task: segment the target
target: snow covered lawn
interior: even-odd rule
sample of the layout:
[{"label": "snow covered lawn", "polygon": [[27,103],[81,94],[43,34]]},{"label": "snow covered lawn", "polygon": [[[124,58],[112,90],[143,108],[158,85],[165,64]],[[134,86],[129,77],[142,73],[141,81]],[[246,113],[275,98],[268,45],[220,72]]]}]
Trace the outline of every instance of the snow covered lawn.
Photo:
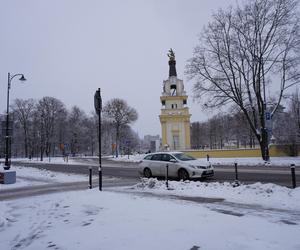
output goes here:
[{"label": "snow covered lawn", "polygon": [[49,158],[45,157],[41,162],[39,158],[34,158],[30,159],[26,158],[12,158],[12,163],[15,162],[33,163],[44,164],[66,164],[71,165],[78,164],[78,161],[77,163],[76,158],[68,157],[68,159],[63,157],[51,157]]},{"label": "snow covered lawn", "polygon": [[[1,249],[97,249],[126,249],[130,250],[139,249],[187,250],[192,249],[226,249],[230,250],[241,249],[266,249],[279,250],[300,249],[300,192],[299,188],[294,190],[274,185],[253,184],[234,188],[229,184],[190,182],[170,182],[170,187],[175,190],[166,190],[164,182],[151,179],[134,186],[100,192],[96,189],[81,191],[53,194],[0,202],[0,243]],[[185,196],[196,197],[212,197],[225,199],[225,201],[207,202],[188,201]]]},{"label": "snow covered lawn", "polygon": [[[300,166],[300,157],[271,157],[270,161],[266,165],[265,162],[259,157],[252,157],[230,158],[216,158],[212,157],[211,156],[210,161],[214,166],[225,165],[231,165],[233,166],[235,162],[240,166],[285,166],[290,167],[290,164],[295,164],[296,166]],[[127,155],[120,156],[117,158],[111,156],[105,158],[115,161],[126,162],[138,162],[142,160],[145,156],[145,154],[137,154],[135,155],[129,155],[129,160]],[[201,158],[202,160],[205,158]]]},{"label": "snow covered lawn", "polygon": [[117,159],[115,156],[109,155],[111,156],[106,156],[105,158],[113,161],[128,162],[138,162],[142,160],[146,155],[147,154],[137,154],[133,155],[129,155],[129,158],[128,155],[119,155]]},{"label": "snow covered lawn", "polygon": [[68,174],[64,173],[54,172],[46,170],[39,169],[28,167],[15,166],[10,169],[16,171],[17,178],[16,179],[16,183],[12,184],[0,184],[0,191],[4,189],[10,189],[19,187],[39,185],[43,184],[52,183],[64,182],[87,181],[88,179],[87,175]]},{"label": "snow covered lawn", "polygon": [[300,166],[300,157],[271,157],[269,162],[265,163],[260,157],[248,157],[250,158],[244,157],[246,158],[210,158],[210,162],[215,166],[222,165],[231,165],[233,166],[235,162],[240,166],[285,166],[290,167],[291,164],[295,164],[296,166]]},{"label": "snow covered lawn", "polygon": [[[235,162],[240,166],[283,166],[290,167],[290,164],[295,164],[298,168],[300,165],[300,157],[271,157],[270,161],[266,164],[260,157],[230,158],[217,158],[211,157],[210,162],[215,166],[225,165],[229,165],[233,166]],[[24,158],[13,158],[12,161],[24,162],[26,163],[51,164],[66,164],[70,165],[83,164],[92,165],[95,163],[90,161],[91,158],[98,159],[97,157],[79,157],[81,158],[73,157],[75,158],[69,157],[68,162],[62,157],[54,157],[50,158],[44,158],[44,161],[42,162],[35,158],[31,160]],[[129,159],[127,155],[121,155],[117,158],[114,156],[103,156],[104,159],[120,162],[140,162],[144,158],[146,154],[137,154],[135,155],[129,155]],[[206,160],[206,158],[201,158],[202,160]],[[83,160],[86,158],[86,161]],[[80,161],[77,160],[80,159]]]}]

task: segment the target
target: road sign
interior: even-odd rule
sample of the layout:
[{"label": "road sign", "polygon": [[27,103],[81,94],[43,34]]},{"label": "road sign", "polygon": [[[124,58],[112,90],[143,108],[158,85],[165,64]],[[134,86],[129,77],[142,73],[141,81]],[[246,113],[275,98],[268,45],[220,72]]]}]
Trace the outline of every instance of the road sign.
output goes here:
[{"label": "road sign", "polygon": [[94,104],[95,110],[97,114],[98,116],[99,114],[102,109],[102,101],[100,92],[100,88],[95,92],[94,99]]},{"label": "road sign", "polygon": [[270,120],[271,120],[271,113],[270,112],[266,112],[265,115],[265,117],[267,121]]}]

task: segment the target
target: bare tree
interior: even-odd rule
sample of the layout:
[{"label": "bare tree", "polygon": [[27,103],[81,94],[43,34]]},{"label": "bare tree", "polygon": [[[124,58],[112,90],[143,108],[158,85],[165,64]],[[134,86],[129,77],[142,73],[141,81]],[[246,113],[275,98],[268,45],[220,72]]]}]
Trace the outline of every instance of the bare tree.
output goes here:
[{"label": "bare tree", "polygon": [[290,112],[294,129],[294,137],[296,141],[296,143],[299,143],[300,141],[300,94],[298,88],[297,90],[292,96],[292,98],[290,104]]},{"label": "bare tree", "polygon": [[43,155],[45,152],[47,157],[48,155],[49,157],[51,148],[53,141],[55,129],[55,125],[61,113],[65,111],[64,105],[61,101],[55,98],[51,97],[44,97],[38,102],[37,107],[37,115],[40,122],[39,123],[40,150],[40,156],[41,162],[43,159]]},{"label": "bare tree", "polygon": [[202,147],[202,144],[206,145],[202,142],[204,141],[201,137],[202,134],[206,134],[203,128],[202,123],[198,122],[194,122],[192,123],[191,124],[191,148],[194,149],[198,149]]},{"label": "bare tree", "polygon": [[103,109],[103,113],[106,118],[111,121],[115,128],[116,132],[116,157],[118,157],[119,148],[120,140],[120,136],[121,128],[126,125],[130,124],[135,121],[137,120],[138,116],[137,111],[133,108],[127,105],[126,101],[116,98],[107,102]]},{"label": "bare tree", "polygon": [[15,99],[14,103],[12,106],[13,110],[16,115],[19,122],[23,129],[24,137],[23,135],[24,141],[24,147],[25,157],[28,157],[29,153],[29,142],[30,134],[29,136],[30,128],[30,123],[32,122],[34,110],[35,108],[35,101],[32,99],[25,100],[19,99]]},{"label": "bare tree", "polygon": [[78,107],[77,106],[73,106],[69,114],[68,119],[68,128],[70,143],[70,147],[71,153],[73,156],[80,152],[82,147],[85,151],[86,149],[84,144],[85,136],[86,138],[84,123],[87,119],[85,112]]},{"label": "bare tree", "polygon": [[[300,81],[299,63],[300,41],[299,14],[297,10],[298,0],[251,0],[244,2],[244,5],[226,10],[220,10],[213,16],[213,20],[207,25],[202,34],[199,46],[195,48],[193,57],[189,61],[186,72],[190,78],[198,80],[194,86],[196,97],[205,101],[208,107],[218,107],[228,104],[238,106],[247,120],[260,145],[263,159],[269,160],[268,135],[266,127],[266,111],[270,112],[272,118],[280,104],[285,92]],[[266,95],[270,92],[276,101],[271,105],[273,110],[268,110]],[[210,98],[202,98],[204,94],[209,94]]]},{"label": "bare tree", "polygon": [[283,145],[289,155],[293,156],[297,156],[299,147],[300,139],[300,97],[298,89],[292,94],[289,103],[288,111],[284,111],[284,107],[280,107],[280,112],[274,123],[274,135],[277,142]]},{"label": "bare tree", "polygon": [[93,156],[95,152],[96,148],[96,144],[98,136],[97,135],[98,132],[97,125],[98,116],[94,113],[89,117],[86,117],[82,122],[83,126],[84,134],[83,142],[87,150],[86,153],[88,153],[92,155]]}]

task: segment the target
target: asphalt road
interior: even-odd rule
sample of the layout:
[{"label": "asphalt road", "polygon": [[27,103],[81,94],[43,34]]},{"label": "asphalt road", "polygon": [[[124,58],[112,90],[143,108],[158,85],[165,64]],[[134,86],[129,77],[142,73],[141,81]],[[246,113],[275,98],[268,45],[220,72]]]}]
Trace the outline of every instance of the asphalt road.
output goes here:
[{"label": "asphalt road", "polygon": [[[257,182],[268,183],[273,183],[284,186],[292,187],[291,172],[289,167],[274,167],[270,166],[264,167],[242,166],[238,168],[238,180],[244,183],[253,183]],[[36,163],[24,163],[14,162],[13,165],[18,165],[34,167],[41,169],[46,169],[51,171],[55,171],[67,173],[88,174],[89,167],[93,167],[93,174],[98,175],[98,164],[97,159],[89,158],[91,159],[83,158],[81,159],[77,159],[78,163],[77,165],[71,164],[68,165],[64,164],[50,164],[44,163],[40,164]],[[110,160],[102,159],[102,168],[103,176],[114,177],[119,177],[138,181],[140,176],[137,170],[137,163],[119,162],[115,162]],[[234,166],[215,166],[215,176],[212,178],[204,181],[235,181],[235,173]],[[297,186],[300,186],[300,169],[296,167],[296,176]]]}]

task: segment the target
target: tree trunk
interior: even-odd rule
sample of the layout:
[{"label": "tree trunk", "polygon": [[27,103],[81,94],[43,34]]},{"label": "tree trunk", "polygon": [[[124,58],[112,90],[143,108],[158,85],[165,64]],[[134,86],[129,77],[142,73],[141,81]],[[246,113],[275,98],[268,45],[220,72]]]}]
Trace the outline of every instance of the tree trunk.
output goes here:
[{"label": "tree trunk", "polygon": [[119,141],[120,137],[119,139],[120,135],[120,127],[118,124],[116,127],[116,149],[115,147],[116,153],[116,158],[118,158],[119,150]]},{"label": "tree trunk", "polygon": [[27,133],[25,133],[24,140],[24,144],[25,154],[25,158],[29,157],[28,156],[28,142]]},{"label": "tree trunk", "polygon": [[28,156],[28,130],[26,122],[23,126],[24,132],[24,142],[25,158],[29,157]]},{"label": "tree trunk", "polygon": [[260,144],[261,153],[263,160],[268,161],[270,160],[269,152],[268,141],[268,136],[267,131],[266,129],[262,129],[262,135],[261,139]]},{"label": "tree trunk", "polygon": [[42,145],[40,148],[40,161],[43,161],[44,148]]}]

